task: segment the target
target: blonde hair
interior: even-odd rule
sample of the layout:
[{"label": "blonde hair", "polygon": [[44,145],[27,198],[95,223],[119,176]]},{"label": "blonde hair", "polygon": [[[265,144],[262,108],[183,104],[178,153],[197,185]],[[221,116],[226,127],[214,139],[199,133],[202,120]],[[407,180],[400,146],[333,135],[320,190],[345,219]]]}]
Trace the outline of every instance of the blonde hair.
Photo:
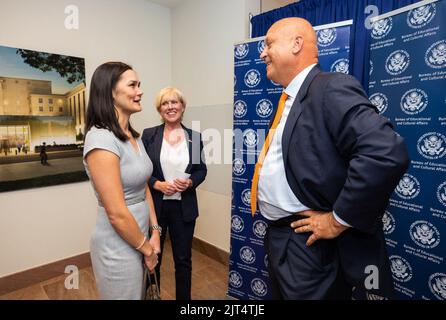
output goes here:
[{"label": "blonde hair", "polygon": [[178,101],[182,104],[185,109],[186,107],[186,101],[181,91],[178,89],[174,87],[165,87],[159,91],[155,100],[155,106],[158,112],[160,112],[161,105],[165,96],[168,95],[174,95]]}]

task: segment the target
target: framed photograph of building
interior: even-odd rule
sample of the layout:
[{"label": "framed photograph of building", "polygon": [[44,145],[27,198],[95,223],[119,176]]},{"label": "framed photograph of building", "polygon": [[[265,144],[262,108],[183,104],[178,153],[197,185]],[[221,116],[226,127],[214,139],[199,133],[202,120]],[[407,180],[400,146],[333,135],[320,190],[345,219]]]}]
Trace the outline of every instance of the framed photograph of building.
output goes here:
[{"label": "framed photograph of building", "polygon": [[62,184],[88,180],[82,162],[82,158],[86,104],[85,89],[85,63],[83,58],[54,54],[4,46],[0,46],[0,192]]}]

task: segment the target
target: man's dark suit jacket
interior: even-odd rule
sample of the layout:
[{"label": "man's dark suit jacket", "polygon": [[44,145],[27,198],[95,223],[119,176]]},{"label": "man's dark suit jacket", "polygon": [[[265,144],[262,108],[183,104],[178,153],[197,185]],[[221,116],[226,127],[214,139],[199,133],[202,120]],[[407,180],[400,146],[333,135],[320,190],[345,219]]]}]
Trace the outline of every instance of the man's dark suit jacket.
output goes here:
[{"label": "man's dark suit jacket", "polygon": [[395,133],[389,120],[377,114],[375,107],[371,104],[358,81],[351,76],[339,73],[324,73],[316,65],[307,76],[292,106],[286,122],[282,138],[282,149],[287,181],[297,198],[307,207],[326,212],[333,211],[343,220],[352,226],[340,235],[334,242],[333,249],[338,250],[341,267],[348,282],[354,286],[363,288],[367,266],[376,266],[379,271],[379,289],[371,292],[389,297],[393,290],[393,281],[391,276],[382,226],[382,216],[388,204],[389,198],[401,177],[408,167],[409,159],[403,138]]},{"label": "man's dark suit jacket", "polygon": [[[183,220],[186,222],[195,220],[199,216],[196,189],[205,179],[207,172],[207,168],[202,156],[203,144],[201,140],[201,134],[183,126],[188,144],[189,156],[189,163],[185,172],[190,174],[190,178],[193,183],[192,187],[187,189],[181,193],[181,201]],[[164,124],[155,127],[144,129],[142,136],[142,140],[146,150],[153,164],[153,172],[149,182],[149,186],[153,197],[157,218],[162,213],[163,193],[153,188],[155,181],[165,181],[160,161],[160,156],[163,138]]]}]

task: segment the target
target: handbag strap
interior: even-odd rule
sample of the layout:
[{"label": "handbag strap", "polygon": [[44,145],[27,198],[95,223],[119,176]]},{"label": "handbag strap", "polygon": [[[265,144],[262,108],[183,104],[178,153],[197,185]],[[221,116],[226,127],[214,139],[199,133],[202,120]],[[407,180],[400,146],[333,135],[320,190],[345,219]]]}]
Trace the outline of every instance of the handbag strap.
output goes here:
[{"label": "handbag strap", "polygon": [[144,266],[143,278],[142,289],[141,296],[141,300],[146,300],[147,292],[146,290],[147,286],[148,275],[148,271],[147,267]]},{"label": "handbag strap", "polygon": [[[157,277],[156,272],[153,273],[154,281],[156,283],[152,283],[151,274],[146,266],[144,266],[143,284],[142,289],[142,295],[141,300],[147,300],[148,290],[150,297],[154,300],[160,300],[160,294],[158,285],[158,281]],[[148,287],[147,285],[148,282]]]}]

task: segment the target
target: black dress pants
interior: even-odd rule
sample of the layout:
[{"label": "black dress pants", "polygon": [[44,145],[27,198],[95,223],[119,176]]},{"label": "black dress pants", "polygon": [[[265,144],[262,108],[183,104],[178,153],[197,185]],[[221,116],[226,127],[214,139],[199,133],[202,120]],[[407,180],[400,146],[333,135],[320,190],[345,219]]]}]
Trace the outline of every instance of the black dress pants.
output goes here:
[{"label": "black dress pants", "polygon": [[305,245],[310,233],[295,233],[293,228],[290,227],[290,223],[296,219],[296,217],[288,217],[279,220],[269,222],[265,239],[265,250],[268,256],[268,269],[269,273],[273,299],[297,300],[342,299],[351,299],[351,287],[346,282],[340,270],[339,261],[334,240],[319,240],[309,247]]},{"label": "black dress pants", "polygon": [[195,220],[186,222],[183,219],[181,204],[181,200],[163,200],[162,211],[158,219],[158,224],[162,227],[161,246],[161,253],[159,257],[159,262],[155,270],[158,277],[158,283],[160,286],[160,269],[164,247],[164,243],[167,231],[169,231],[175,268],[176,296],[176,300],[190,300],[191,298],[192,245],[192,242],[195,225]]}]

